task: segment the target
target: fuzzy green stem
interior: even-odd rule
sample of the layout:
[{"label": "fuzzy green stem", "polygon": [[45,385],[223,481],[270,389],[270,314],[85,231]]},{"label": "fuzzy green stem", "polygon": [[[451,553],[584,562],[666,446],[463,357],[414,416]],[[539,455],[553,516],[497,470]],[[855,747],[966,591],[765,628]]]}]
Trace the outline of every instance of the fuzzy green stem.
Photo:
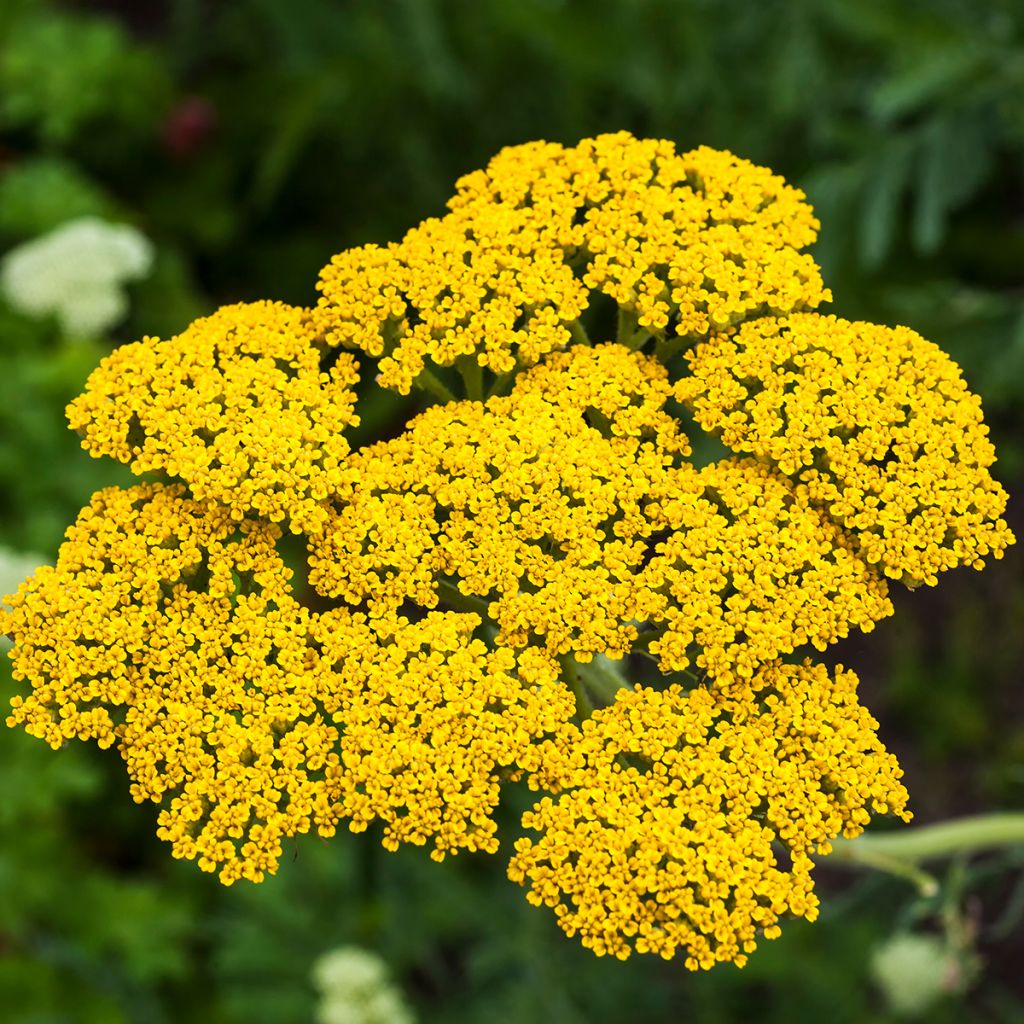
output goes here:
[{"label": "fuzzy green stem", "polygon": [[974,816],[951,821],[906,828],[892,833],[868,834],[844,842],[841,846],[897,858],[913,863],[950,856],[961,853],[971,854],[986,849],[1019,844],[1024,846],[1024,812],[1007,812]]},{"label": "fuzzy green stem", "polygon": [[658,343],[655,348],[654,353],[655,357],[662,363],[666,363],[670,360],[677,354],[688,348],[692,342],[692,338],[684,335],[670,338],[666,338]]},{"label": "fuzzy green stem", "polygon": [[505,394],[510,384],[513,380],[515,376],[515,371],[510,371],[496,376],[492,385],[487,394],[487,398]]},{"label": "fuzzy green stem", "polygon": [[664,636],[668,629],[667,625],[652,630],[648,630],[639,634],[633,645],[632,651],[643,651],[647,650],[652,642]]},{"label": "fuzzy green stem", "polygon": [[571,656],[567,654],[559,656],[559,663],[562,669],[564,680],[572,691],[576,701],[577,716],[582,720],[589,718],[594,709],[585,685],[578,672],[579,666]]},{"label": "fuzzy green stem", "polygon": [[601,655],[595,655],[590,663],[580,663],[576,666],[579,677],[592,695],[604,706],[613,703],[619,690],[630,687],[619,671],[618,663]]},{"label": "fuzzy green stem", "polygon": [[863,867],[874,869],[907,880],[915,886],[922,897],[929,898],[935,895],[939,890],[939,883],[935,876],[911,863],[889,855],[877,853],[868,847],[853,847],[858,840],[837,840],[827,862],[854,868]]},{"label": "fuzzy green stem", "polygon": [[453,392],[438,378],[429,369],[424,368],[413,381],[414,386],[425,390],[444,403],[453,402],[457,400]]},{"label": "fuzzy green stem", "polygon": [[633,348],[633,342],[637,332],[638,322],[636,313],[620,306],[618,310],[616,340],[620,344]]}]

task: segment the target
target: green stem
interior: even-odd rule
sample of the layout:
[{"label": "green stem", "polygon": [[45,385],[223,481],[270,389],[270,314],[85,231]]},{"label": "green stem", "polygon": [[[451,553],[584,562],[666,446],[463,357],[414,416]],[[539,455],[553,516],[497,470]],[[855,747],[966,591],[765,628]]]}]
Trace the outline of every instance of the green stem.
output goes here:
[{"label": "green stem", "polygon": [[515,371],[511,371],[497,375],[486,397],[491,398],[505,393],[510,383],[515,378]]},{"label": "green stem", "polygon": [[456,396],[447,386],[428,369],[424,368],[413,381],[414,386],[418,387],[428,392],[444,403],[457,401]]},{"label": "green stem", "polygon": [[618,310],[616,342],[631,348],[637,332],[638,322],[636,313],[620,306]]},{"label": "green stem", "polygon": [[921,896],[928,898],[934,896],[939,890],[939,882],[935,876],[911,863],[892,856],[878,853],[868,848],[851,848],[858,840],[838,840],[833,846],[832,852],[828,857],[828,863],[852,867],[865,867],[903,878],[912,883],[918,890]]},{"label": "green stem", "polygon": [[487,601],[479,597],[463,594],[453,582],[442,579],[437,581],[437,591],[439,600],[459,611],[475,613],[479,615],[486,621],[489,617],[489,605]]},{"label": "green stem", "polygon": [[618,663],[601,655],[596,655],[589,663],[580,663],[576,666],[579,677],[592,695],[604,706],[613,703],[619,690],[630,687],[619,671]]},{"label": "green stem", "polygon": [[693,338],[686,336],[676,336],[671,338],[667,338],[658,343],[655,348],[654,353],[655,357],[662,363],[666,363],[672,359],[675,355],[689,348]]},{"label": "green stem", "polygon": [[963,854],[971,854],[995,847],[1024,844],[1024,813],[1007,812],[976,816],[880,834],[865,834],[854,839],[837,841],[828,860],[832,863],[871,867],[904,877],[914,882],[923,895],[933,895],[939,889],[937,880],[918,866],[920,862]]},{"label": "green stem", "polygon": [[474,356],[468,356],[460,359],[458,363],[458,369],[462,378],[467,398],[477,401],[483,401],[483,383],[482,368]]},{"label": "green stem", "polygon": [[580,344],[590,345],[591,341],[588,333],[581,320],[575,319],[569,323],[569,330],[574,341]]},{"label": "green stem", "polygon": [[974,853],[981,850],[1017,844],[1024,845],[1024,812],[1007,812],[974,816],[951,821],[906,828],[892,833],[868,834],[843,842],[843,846],[861,849],[911,862],[947,857],[959,853]]},{"label": "green stem", "polygon": [[640,633],[633,645],[632,651],[642,651],[647,650],[652,642],[664,636],[668,629],[667,625]]}]

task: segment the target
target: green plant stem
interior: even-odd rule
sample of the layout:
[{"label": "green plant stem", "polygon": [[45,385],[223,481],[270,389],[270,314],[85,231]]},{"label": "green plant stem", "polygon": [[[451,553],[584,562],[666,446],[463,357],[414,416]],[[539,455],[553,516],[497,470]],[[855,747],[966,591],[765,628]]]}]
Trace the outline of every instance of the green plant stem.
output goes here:
[{"label": "green plant stem", "polygon": [[853,840],[838,840],[833,846],[832,852],[828,857],[828,863],[857,868],[863,867],[880,871],[909,881],[916,887],[921,896],[928,898],[934,896],[939,890],[939,881],[935,876],[912,863],[889,855],[876,853],[868,847],[850,848],[858,839]]},{"label": "green plant stem", "polygon": [[647,650],[652,642],[664,636],[668,629],[666,625],[653,630],[649,630],[639,634],[631,649],[635,652]]},{"label": "green plant stem", "polygon": [[654,352],[655,357],[664,364],[670,360],[677,354],[685,350],[690,346],[692,339],[686,336],[676,336],[671,338],[667,338],[659,342],[656,346]]},{"label": "green plant stem", "polygon": [[428,392],[445,404],[457,400],[453,392],[438,378],[429,369],[424,368],[415,379],[413,385]]},{"label": "green plant stem", "polygon": [[581,320],[575,319],[569,323],[569,330],[574,341],[580,344],[590,345],[591,341],[588,333]]},{"label": "green plant stem", "polygon": [[595,655],[590,663],[578,663],[576,667],[579,677],[590,693],[604,706],[613,703],[619,690],[630,687],[619,671],[618,663],[601,655]]},{"label": "green plant stem", "polygon": [[515,371],[510,371],[496,376],[492,385],[487,394],[487,398],[489,398],[504,394],[515,376]]},{"label": "green plant stem", "polygon": [[635,313],[619,306],[618,311],[616,341],[620,344],[632,347],[632,342],[637,331],[638,321]]},{"label": "green plant stem", "polygon": [[914,881],[923,895],[933,895],[938,889],[938,880],[918,866],[920,862],[963,854],[971,854],[996,847],[1024,844],[1024,813],[1007,813],[974,816],[952,821],[903,829],[892,833],[866,834],[850,840],[837,840],[828,862],[876,868]]},{"label": "green plant stem", "polygon": [[892,833],[868,834],[843,842],[846,846],[862,849],[912,862],[917,862],[946,857],[959,853],[973,853],[986,849],[1018,844],[1024,845],[1024,812],[1008,812],[974,816],[951,821],[906,828]]},{"label": "green plant stem", "polygon": [[483,383],[482,368],[474,356],[468,356],[459,360],[458,369],[462,378],[467,398],[477,401],[483,401]]},{"label": "green plant stem", "polygon": [[481,616],[486,622],[489,618],[489,605],[484,599],[462,593],[455,584],[447,580],[438,580],[437,589],[439,600],[459,611],[475,613]]}]

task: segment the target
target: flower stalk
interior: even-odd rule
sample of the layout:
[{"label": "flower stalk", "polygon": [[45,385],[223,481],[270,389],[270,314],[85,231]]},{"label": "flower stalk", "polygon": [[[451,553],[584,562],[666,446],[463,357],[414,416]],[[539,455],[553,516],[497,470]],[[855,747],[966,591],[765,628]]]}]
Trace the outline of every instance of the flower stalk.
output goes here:
[{"label": "flower stalk", "polygon": [[836,840],[829,858],[829,863],[871,868],[905,878],[915,884],[922,896],[934,896],[940,887],[937,879],[919,866],[923,862],[956,856],[971,855],[992,849],[1024,844],[1024,813],[1005,812],[973,816],[955,820],[902,829],[894,833],[864,834],[853,839]]}]

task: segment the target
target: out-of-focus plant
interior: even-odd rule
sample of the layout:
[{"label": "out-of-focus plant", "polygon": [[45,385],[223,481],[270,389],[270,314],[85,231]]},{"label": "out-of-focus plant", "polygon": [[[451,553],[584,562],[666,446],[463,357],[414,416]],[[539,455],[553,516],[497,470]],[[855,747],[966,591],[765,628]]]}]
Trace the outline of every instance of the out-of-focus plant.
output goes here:
[{"label": "out-of-focus plant", "polygon": [[92,336],[104,333],[124,318],[128,303],[124,283],[143,277],[149,272],[153,257],[152,246],[142,234],[130,226],[110,224],[97,218],[87,217],[67,222],[49,233],[9,251],[0,262],[0,294],[14,310],[35,317],[55,315],[63,332],[72,337]]},{"label": "out-of-focus plant", "polygon": [[44,4],[20,18],[10,19],[0,57],[0,126],[38,133],[41,143],[65,147],[100,121],[136,125],[163,99],[167,85],[164,68],[153,53],[132,44],[120,27],[111,20],[67,15],[58,16]]},{"label": "out-of-focus plant", "polygon": [[313,965],[313,981],[321,996],[316,1013],[317,1024],[414,1024],[414,1017],[390,979],[387,966],[379,956],[357,947],[342,947],[324,953]]}]

